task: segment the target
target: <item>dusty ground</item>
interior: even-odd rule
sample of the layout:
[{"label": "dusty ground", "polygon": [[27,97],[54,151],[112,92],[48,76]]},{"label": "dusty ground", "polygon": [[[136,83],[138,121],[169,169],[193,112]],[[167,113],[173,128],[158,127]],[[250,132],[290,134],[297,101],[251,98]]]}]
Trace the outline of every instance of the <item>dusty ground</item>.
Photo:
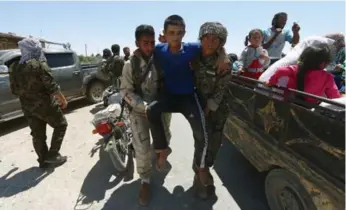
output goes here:
[{"label": "dusty ground", "polygon": [[[216,165],[212,171],[216,184],[216,191],[217,197],[209,201],[201,201],[195,198],[191,188],[193,176],[191,168],[193,143],[192,135],[187,122],[182,115],[177,114],[173,115],[171,130],[173,134],[172,143],[173,154],[168,158],[172,169],[166,174],[155,173],[153,184],[153,198],[150,206],[145,208],[137,205],[137,196],[139,183],[136,172],[132,180],[128,180],[131,174],[125,177],[118,175],[113,168],[107,155],[104,151],[99,149],[99,136],[91,134],[92,127],[90,121],[97,106],[93,105],[88,105],[83,101],[71,103],[67,115],[69,126],[61,152],[69,157],[68,162],[64,165],[48,172],[43,172],[37,167],[36,156],[32,147],[30,132],[24,119],[19,119],[0,125],[0,209],[9,210],[39,210],[43,209],[56,210],[88,209],[93,210],[105,209],[120,210],[149,209],[154,210],[235,210],[239,209],[248,210],[268,210],[263,190],[263,178],[241,155],[229,142],[225,141],[220,151]],[[51,136],[52,130],[49,126],[47,137]]]}]

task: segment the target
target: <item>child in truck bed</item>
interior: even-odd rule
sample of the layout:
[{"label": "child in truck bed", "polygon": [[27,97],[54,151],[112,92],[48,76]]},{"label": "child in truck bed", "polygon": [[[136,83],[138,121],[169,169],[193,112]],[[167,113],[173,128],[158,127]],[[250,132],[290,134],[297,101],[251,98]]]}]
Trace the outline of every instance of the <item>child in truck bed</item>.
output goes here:
[{"label": "child in truck bed", "polygon": [[263,34],[262,30],[258,29],[254,29],[249,32],[248,38],[249,36],[250,45],[245,48],[241,54],[239,61],[237,62],[239,71],[243,76],[248,77],[255,79],[258,79],[261,75],[262,74],[264,69],[268,67],[270,63],[270,61],[267,50],[264,49],[261,45],[263,41]]},{"label": "child in truck bed", "polygon": [[[328,98],[339,98],[340,94],[338,89],[336,85],[332,74],[323,69],[331,62],[331,54],[328,45],[324,44],[319,44],[321,45],[307,47],[302,53],[299,59],[298,64],[280,68],[273,74],[269,80],[268,84],[288,88],[295,89],[319,96],[325,96]],[[317,103],[316,99],[306,97],[305,100],[310,102]]]}]

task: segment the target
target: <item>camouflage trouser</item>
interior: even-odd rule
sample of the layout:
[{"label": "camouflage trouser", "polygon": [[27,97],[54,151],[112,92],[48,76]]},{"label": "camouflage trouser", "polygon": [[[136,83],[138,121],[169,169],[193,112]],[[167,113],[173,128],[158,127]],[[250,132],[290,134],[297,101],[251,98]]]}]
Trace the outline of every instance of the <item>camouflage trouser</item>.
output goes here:
[{"label": "camouflage trouser", "polygon": [[206,119],[208,130],[209,141],[207,159],[207,165],[211,168],[214,164],[215,159],[218,151],[221,145],[223,134],[223,130],[224,126],[229,114],[228,105],[227,107],[226,101],[223,101],[215,112],[210,112],[207,118]]},{"label": "camouflage trouser", "polygon": [[[147,118],[143,114],[139,114],[135,112],[131,112],[130,117],[131,124],[131,128],[133,133],[133,145],[136,155],[136,163],[137,171],[141,179],[150,179],[152,172],[152,148],[150,142],[149,126]],[[162,119],[168,141],[171,139],[171,134],[169,128],[171,119],[171,115],[172,114],[168,113],[163,115]]]},{"label": "camouflage trouser", "polygon": [[34,111],[30,111],[23,109],[24,115],[28,122],[30,128],[34,147],[35,151],[38,156],[38,161],[43,162],[47,156],[48,152],[46,131],[46,124],[50,125],[54,129],[51,140],[51,145],[49,151],[49,153],[53,155],[59,152],[60,148],[61,148],[62,142],[66,132],[67,126],[68,125],[65,117],[61,110],[57,106],[53,107],[52,105],[48,107],[40,107],[40,109]]}]

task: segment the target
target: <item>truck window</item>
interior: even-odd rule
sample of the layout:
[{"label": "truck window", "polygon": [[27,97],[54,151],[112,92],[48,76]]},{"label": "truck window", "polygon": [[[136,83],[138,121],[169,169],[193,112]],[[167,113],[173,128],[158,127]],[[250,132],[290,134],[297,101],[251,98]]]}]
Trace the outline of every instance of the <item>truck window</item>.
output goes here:
[{"label": "truck window", "polygon": [[47,62],[50,68],[54,68],[61,67],[70,66],[75,64],[75,61],[73,53],[56,53],[54,54],[49,53],[45,54],[47,61]]},{"label": "truck window", "polygon": [[5,64],[9,69],[11,65],[15,62],[19,62],[20,58],[20,56],[13,58],[12,59],[7,61],[6,63],[5,61]]}]

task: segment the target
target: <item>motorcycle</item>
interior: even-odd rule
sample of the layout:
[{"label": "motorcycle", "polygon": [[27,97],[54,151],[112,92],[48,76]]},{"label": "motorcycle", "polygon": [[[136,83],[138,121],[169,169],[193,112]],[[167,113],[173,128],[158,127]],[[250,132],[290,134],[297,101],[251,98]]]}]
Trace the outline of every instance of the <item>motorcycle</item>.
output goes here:
[{"label": "motorcycle", "polygon": [[91,123],[93,124],[95,128],[92,132],[94,134],[98,134],[102,136],[103,140],[104,150],[108,153],[115,168],[120,172],[126,171],[128,162],[130,157],[134,157],[135,153],[132,144],[132,132],[130,127],[129,112],[128,108],[125,105],[119,93],[115,93],[113,98],[117,99],[105,109],[98,112],[94,115],[94,118]]}]

